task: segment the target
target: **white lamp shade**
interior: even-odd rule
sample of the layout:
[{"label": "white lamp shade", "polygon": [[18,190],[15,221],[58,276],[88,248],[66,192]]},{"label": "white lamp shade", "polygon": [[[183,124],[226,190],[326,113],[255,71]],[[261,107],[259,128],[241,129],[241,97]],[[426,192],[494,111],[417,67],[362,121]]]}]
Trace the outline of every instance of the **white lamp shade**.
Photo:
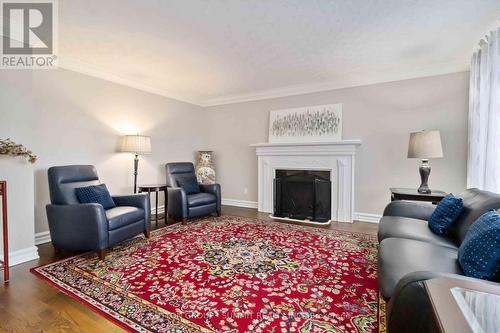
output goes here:
[{"label": "white lamp shade", "polygon": [[149,136],[135,135],[126,135],[122,138],[122,142],[121,151],[124,152],[130,152],[138,155],[151,153],[151,141]]},{"label": "white lamp shade", "polygon": [[409,145],[407,158],[419,158],[424,159],[435,158],[439,158],[443,157],[442,147],[440,133],[438,130],[426,130],[418,132],[410,133]]}]

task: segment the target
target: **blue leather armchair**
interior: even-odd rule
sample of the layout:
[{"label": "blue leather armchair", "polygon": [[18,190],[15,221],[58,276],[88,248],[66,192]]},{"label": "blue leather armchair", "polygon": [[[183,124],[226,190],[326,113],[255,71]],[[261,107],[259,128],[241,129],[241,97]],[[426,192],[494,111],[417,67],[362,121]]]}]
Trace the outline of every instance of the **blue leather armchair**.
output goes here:
[{"label": "blue leather armchair", "polygon": [[48,169],[48,177],[51,203],[46,206],[47,215],[52,243],[56,250],[63,249],[80,251],[97,250],[100,260],[106,256],[106,249],[122,241],[142,233],[149,239],[150,227],[150,200],[147,194],[112,196],[117,207],[106,210],[99,203],[80,204],[75,193],[76,188],[100,184],[95,166],[89,165],[54,166]]},{"label": "blue leather armchair", "polygon": [[219,184],[211,184],[209,185],[199,184],[200,189],[200,193],[187,194],[185,190],[180,186],[178,181],[180,177],[186,176],[186,174],[192,174],[195,178],[195,172],[193,164],[189,162],[180,162],[176,163],[170,163],[166,164],[166,179],[168,187],[168,214],[176,220],[180,220],[185,224],[187,219],[216,213],[219,217],[221,214],[221,188]]}]

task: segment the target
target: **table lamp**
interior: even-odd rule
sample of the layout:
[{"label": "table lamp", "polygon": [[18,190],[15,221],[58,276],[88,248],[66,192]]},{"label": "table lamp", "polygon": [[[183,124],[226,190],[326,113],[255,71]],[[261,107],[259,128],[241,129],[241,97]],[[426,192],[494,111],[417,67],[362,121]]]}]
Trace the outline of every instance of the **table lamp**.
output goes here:
[{"label": "table lamp", "polygon": [[440,134],[439,130],[425,130],[423,131],[410,133],[408,152],[407,158],[421,158],[422,163],[419,169],[421,180],[421,184],[417,191],[420,193],[429,194],[431,191],[428,186],[428,180],[431,170],[429,163],[429,158],[442,158],[443,154]]},{"label": "table lamp", "polygon": [[137,155],[142,155],[151,153],[151,141],[149,136],[135,135],[126,135],[122,138],[122,142],[121,151],[124,152],[129,152],[135,154],[134,163],[134,193],[137,193],[137,184],[138,164],[139,160]]}]

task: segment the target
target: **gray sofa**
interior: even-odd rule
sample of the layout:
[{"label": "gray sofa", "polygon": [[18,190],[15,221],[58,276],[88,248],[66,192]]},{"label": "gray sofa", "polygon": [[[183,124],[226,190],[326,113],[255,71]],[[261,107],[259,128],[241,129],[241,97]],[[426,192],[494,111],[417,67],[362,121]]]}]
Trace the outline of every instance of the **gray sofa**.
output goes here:
[{"label": "gray sofa", "polygon": [[472,223],[485,212],[492,209],[500,210],[500,194],[474,189],[469,189],[459,195],[463,199],[464,207],[460,215],[453,225],[450,233],[445,237],[436,235],[430,231],[427,222],[436,206],[429,204],[404,201],[393,201],[385,209],[378,229],[379,251],[378,265],[379,271],[379,284],[381,292],[386,299],[390,298],[388,309],[387,318],[389,332],[437,332],[437,325],[432,319],[432,309],[423,282],[429,279],[442,276],[448,276],[461,279],[472,279],[464,276],[457,259],[458,249]]}]

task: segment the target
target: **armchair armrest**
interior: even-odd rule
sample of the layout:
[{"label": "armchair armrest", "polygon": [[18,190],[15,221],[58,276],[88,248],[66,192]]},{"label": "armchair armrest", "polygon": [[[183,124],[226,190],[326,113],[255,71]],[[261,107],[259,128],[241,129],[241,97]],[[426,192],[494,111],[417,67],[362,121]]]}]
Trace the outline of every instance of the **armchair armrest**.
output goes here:
[{"label": "armchair armrest", "polygon": [[130,206],[140,208],[145,211],[145,226],[146,230],[150,230],[151,216],[151,209],[150,198],[148,194],[144,193],[139,194],[125,195],[118,195],[112,196],[113,200],[117,206]]},{"label": "armchair armrest", "polygon": [[50,204],[46,206],[49,227],[52,243],[57,248],[62,248],[72,250],[100,250],[108,247],[108,222],[102,205],[93,203],[87,204],[63,205],[54,205]]},{"label": "armchair armrest", "polygon": [[387,205],[383,213],[384,216],[398,216],[418,219],[425,220],[429,220],[436,207],[436,206],[428,203],[424,203],[404,201],[399,200],[391,202]]},{"label": "armchair armrest", "polygon": [[145,193],[138,193],[140,194],[122,195],[113,195],[112,198],[116,205],[119,206],[131,206],[139,208],[145,209],[150,207],[149,196]]},{"label": "armchair armrest", "polygon": [[187,197],[185,192],[182,188],[178,187],[174,188],[169,187],[167,191],[168,191],[168,214],[172,216],[177,219],[187,219],[188,217]]},{"label": "armchair armrest", "polygon": [[200,184],[200,190],[203,192],[210,193],[215,195],[217,199],[217,212],[220,213],[221,211],[221,188],[220,184]]}]

